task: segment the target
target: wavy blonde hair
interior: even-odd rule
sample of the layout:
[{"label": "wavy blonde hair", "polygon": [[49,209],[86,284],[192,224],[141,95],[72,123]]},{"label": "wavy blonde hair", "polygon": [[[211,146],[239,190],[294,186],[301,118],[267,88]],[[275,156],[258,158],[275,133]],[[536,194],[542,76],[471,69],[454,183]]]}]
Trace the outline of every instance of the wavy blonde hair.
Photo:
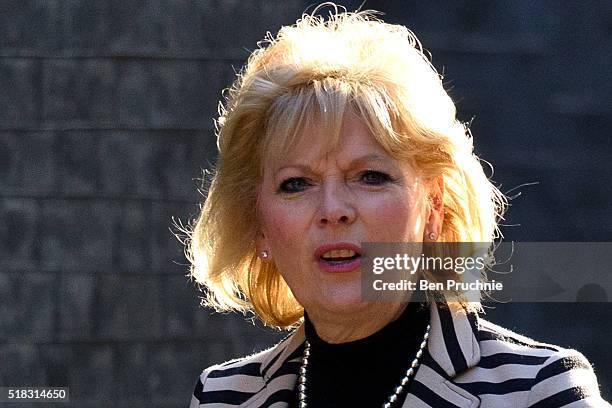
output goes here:
[{"label": "wavy blonde hair", "polygon": [[405,27],[381,22],[372,11],[349,12],[333,7],[328,19],[314,14],[304,16],[293,25],[282,27],[276,37],[268,36],[251,55],[229,91],[217,122],[218,156],[206,199],[191,231],[186,252],[192,265],[191,274],[204,288],[204,304],[220,311],[254,312],[265,324],[289,328],[301,319],[303,311],[273,262],[262,262],[256,254],[255,238],[258,231],[257,202],[264,164],[281,158],[294,144],[302,128],[316,116],[330,131],[330,148],[337,143],[343,116],[349,110],[359,115],[380,145],[394,158],[412,162],[426,181],[442,176],[444,181],[443,205],[446,212],[439,240],[445,242],[490,242],[500,235],[496,224],[506,208],[505,198],[486,176],[479,160],[474,154],[471,134],[465,125],[457,120],[455,105],[444,89],[442,79],[425,55],[415,35]]}]

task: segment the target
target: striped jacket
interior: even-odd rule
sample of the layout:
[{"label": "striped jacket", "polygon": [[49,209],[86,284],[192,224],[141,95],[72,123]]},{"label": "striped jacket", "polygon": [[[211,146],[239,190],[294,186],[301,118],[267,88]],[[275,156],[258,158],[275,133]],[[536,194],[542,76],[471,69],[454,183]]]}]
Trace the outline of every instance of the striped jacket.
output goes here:
[{"label": "striped jacket", "polygon": [[[431,327],[428,347],[402,408],[438,407],[443,408],[466,407],[589,407],[612,407],[600,397],[595,375],[589,363],[582,354],[576,351],[538,342],[512,332],[483,319],[474,313],[467,313],[460,306],[440,307],[433,303],[430,307]],[[221,408],[232,407],[257,408],[270,407],[276,408],[287,407],[292,398],[303,351],[304,330],[303,325],[284,340],[272,348],[251,356],[210,367],[203,372],[197,382],[190,408]]]}]

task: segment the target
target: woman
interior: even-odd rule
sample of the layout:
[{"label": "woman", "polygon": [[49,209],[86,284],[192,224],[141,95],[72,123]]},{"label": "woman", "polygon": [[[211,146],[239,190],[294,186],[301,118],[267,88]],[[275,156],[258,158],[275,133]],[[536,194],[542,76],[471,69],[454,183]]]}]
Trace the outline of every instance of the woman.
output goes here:
[{"label": "woman", "polygon": [[[592,368],[580,353],[527,339],[479,318],[479,305],[447,291],[431,291],[424,302],[410,302],[410,292],[396,302],[368,301],[362,296],[361,275],[364,242],[490,242],[499,235],[496,222],[505,208],[505,197],[490,183],[473,153],[472,140],[465,126],[456,119],[455,106],[443,88],[441,79],[424,55],[417,40],[405,27],[385,24],[367,12],[345,13],[336,11],[327,20],[307,15],[294,26],[286,27],[254,52],[231,90],[218,122],[218,163],[202,210],[193,231],[189,253],[195,278],[206,287],[207,305],[222,311],[253,312],[268,325],[295,330],[279,344],[264,352],[207,368],[198,379],[191,407],[478,407],[609,406],[601,398]],[[445,278],[461,280],[462,276],[451,271]],[[423,275],[433,282],[442,276]]]}]

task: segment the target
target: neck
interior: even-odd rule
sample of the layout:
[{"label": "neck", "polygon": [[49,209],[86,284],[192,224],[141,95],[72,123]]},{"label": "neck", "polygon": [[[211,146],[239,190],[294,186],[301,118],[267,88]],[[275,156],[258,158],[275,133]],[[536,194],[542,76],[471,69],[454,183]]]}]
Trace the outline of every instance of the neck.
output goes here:
[{"label": "neck", "polygon": [[348,315],[341,315],[334,313],[322,313],[315,311],[308,311],[308,316],[314,327],[319,338],[330,344],[334,344],[345,343],[362,339],[372,335],[400,316],[406,307],[408,303],[395,303],[383,302],[380,306],[369,312],[359,312]]}]

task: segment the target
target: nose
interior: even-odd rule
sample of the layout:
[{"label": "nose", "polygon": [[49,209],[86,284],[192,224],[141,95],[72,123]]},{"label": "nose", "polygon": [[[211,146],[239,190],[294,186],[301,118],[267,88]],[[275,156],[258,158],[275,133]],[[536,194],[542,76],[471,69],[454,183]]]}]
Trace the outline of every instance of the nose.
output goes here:
[{"label": "nose", "polygon": [[320,206],[319,225],[349,225],[353,223],[356,217],[356,211],[352,194],[343,183],[326,183],[323,189]]}]

